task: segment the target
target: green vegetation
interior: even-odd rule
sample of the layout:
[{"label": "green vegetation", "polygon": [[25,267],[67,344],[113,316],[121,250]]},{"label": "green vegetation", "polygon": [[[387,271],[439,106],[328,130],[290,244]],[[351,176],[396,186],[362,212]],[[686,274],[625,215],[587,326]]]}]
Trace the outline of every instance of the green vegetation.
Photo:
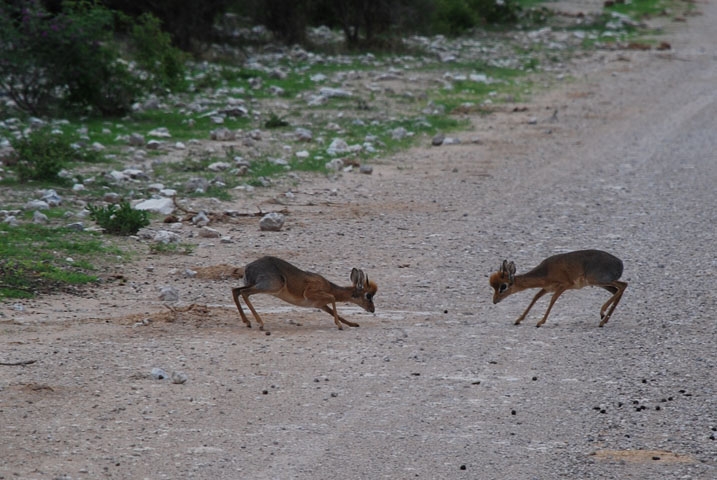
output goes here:
[{"label": "green vegetation", "polygon": [[51,12],[40,1],[4,2],[0,5],[0,44],[4,47],[0,64],[0,90],[6,92],[19,108],[34,115],[45,115],[71,111],[83,114],[89,111],[106,116],[122,115],[130,111],[132,103],[143,94],[158,88],[177,88],[182,85],[184,73],[183,55],[170,45],[168,36],[160,30],[158,21],[150,15],[142,16],[132,31],[128,42],[136,54],[138,69],[133,69],[121,56],[122,46],[113,30],[122,16],[98,3],[87,1],[63,2],[59,12]]},{"label": "green vegetation", "polygon": [[52,228],[30,224],[23,224],[13,227],[0,223],[0,298],[24,298],[31,297],[38,293],[51,293],[64,290],[67,285],[79,285],[97,281],[96,270],[91,263],[99,258],[104,263],[108,263],[108,255],[120,255],[117,249],[105,246],[101,239],[95,234],[74,231],[66,228]]},{"label": "green vegetation", "polygon": [[49,128],[45,127],[31,132],[11,142],[17,154],[17,162],[15,166],[19,182],[25,183],[33,180],[59,184],[65,184],[66,180],[57,176],[61,171],[68,168],[78,162],[95,162],[99,159],[97,153],[73,145],[73,138],[60,132],[55,133]]},{"label": "green vegetation", "polygon": [[107,233],[124,236],[136,234],[140,229],[149,225],[149,213],[145,211],[133,209],[129,203],[125,201],[117,205],[111,204],[105,207],[98,207],[91,205],[87,207],[90,212],[90,218],[93,220]]}]

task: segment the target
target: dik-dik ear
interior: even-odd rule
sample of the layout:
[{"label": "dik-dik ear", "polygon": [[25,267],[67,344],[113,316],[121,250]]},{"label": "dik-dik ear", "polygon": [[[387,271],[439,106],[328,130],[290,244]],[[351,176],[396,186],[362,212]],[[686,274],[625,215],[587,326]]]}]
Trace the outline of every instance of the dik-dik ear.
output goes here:
[{"label": "dik-dik ear", "polygon": [[364,287],[368,285],[368,279],[362,270],[356,269],[358,268],[353,268],[351,274],[350,278],[354,287],[359,291],[363,291]]},{"label": "dik-dik ear", "polygon": [[514,262],[509,262],[505,259],[502,264],[499,272],[508,275],[508,278],[511,283],[514,281],[514,277],[516,270],[516,268]]}]

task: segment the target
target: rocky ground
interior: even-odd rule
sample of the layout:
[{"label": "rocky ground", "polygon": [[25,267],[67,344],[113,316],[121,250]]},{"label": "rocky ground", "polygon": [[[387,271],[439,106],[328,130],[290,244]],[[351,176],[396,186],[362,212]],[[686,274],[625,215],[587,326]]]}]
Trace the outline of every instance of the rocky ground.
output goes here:
[{"label": "rocky ground", "polygon": [[[234,243],[191,237],[198,246],[191,256],[149,256],[106,273],[122,277],[79,296],[57,295],[1,306],[0,362],[27,365],[0,365],[0,478],[407,478],[634,479],[657,478],[710,479],[717,477],[717,421],[714,224],[717,60],[713,52],[717,15],[714,3],[698,4],[701,14],[670,26],[666,37],[672,51],[603,51],[570,66],[577,80],[538,96],[527,105],[472,118],[472,130],[458,135],[481,141],[431,148],[430,141],[410,151],[376,161],[371,176],[353,172],[327,178],[307,174],[236,199],[234,208],[241,212],[278,204],[289,213],[280,232],[261,232],[255,217],[238,217],[211,224]],[[379,285],[375,315],[343,304],[339,312],[362,326],[339,331],[325,312],[292,307],[268,296],[253,297],[272,335],[242,326],[231,299],[232,269],[265,254],[277,255],[346,285],[352,267],[360,267]],[[520,327],[512,324],[532,297],[527,291],[493,306],[487,277],[507,257],[523,272],[550,254],[581,248],[603,248],[623,258],[628,289],[609,324],[598,329],[598,311],[607,294],[598,288],[568,292],[557,303],[544,327],[534,328],[548,301],[543,299]],[[181,298],[169,308],[157,296],[165,284],[176,288]],[[187,375],[184,384],[152,377],[153,368]]]}]

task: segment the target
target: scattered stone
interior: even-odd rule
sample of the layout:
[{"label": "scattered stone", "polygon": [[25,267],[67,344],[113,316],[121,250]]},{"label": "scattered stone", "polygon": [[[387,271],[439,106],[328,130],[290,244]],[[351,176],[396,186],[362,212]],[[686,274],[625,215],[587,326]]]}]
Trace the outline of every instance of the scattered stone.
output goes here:
[{"label": "scattered stone", "polygon": [[191,193],[195,192],[198,193],[204,193],[209,186],[209,182],[207,179],[200,177],[191,177],[184,185],[184,190]]},{"label": "scattered stone", "polygon": [[153,367],[155,368],[152,368],[150,373],[151,377],[157,380],[169,379],[169,375],[162,369],[157,367]]},{"label": "scattered stone", "polygon": [[134,168],[129,168],[122,171],[125,176],[131,179],[138,180],[148,180],[149,176],[142,170]]},{"label": "scattered stone", "polygon": [[218,230],[205,226],[201,228],[199,232],[199,236],[203,238],[221,238],[221,234]]},{"label": "scattered stone", "polygon": [[175,243],[180,243],[181,237],[176,233],[165,230],[160,230],[154,235],[153,240],[158,243],[166,244]]},{"label": "scattered stone", "polygon": [[131,146],[138,147],[142,147],[145,145],[146,141],[144,136],[138,133],[132,133],[128,138],[128,144]]},{"label": "scattered stone", "polygon": [[13,227],[18,226],[17,218],[13,215],[7,215],[3,221],[3,223]]},{"label": "scattered stone", "polygon": [[182,372],[175,372],[177,371],[171,373],[171,379],[173,384],[185,384],[188,379],[187,375]]},{"label": "scattered stone", "polygon": [[343,98],[352,96],[352,92],[338,88],[322,87],[319,91],[319,95],[329,98]]},{"label": "scattered stone", "polygon": [[184,276],[190,278],[195,278],[197,275],[197,271],[192,270],[188,268],[184,270]]},{"label": "scattered stone", "polygon": [[145,200],[135,205],[134,208],[137,210],[141,210],[159,213],[161,214],[168,215],[174,212],[175,208],[173,200],[170,198],[153,198],[151,199]]},{"label": "scattered stone", "polygon": [[204,211],[199,211],[191,220],[193,224],[202,227],[207,225],[210,223],[210,219]]},{"label": "scattered stone", "polygon": [[225,162],[215,162],[207,166],[207,169],[213,172],[218,172],[226,170],[230,168],[231,166],[229,163]]},{"label": "scattered stone", "polygon": [[170,286],[165,286],[160,288],[159,300],[166,302],[175,302],[179,300],[179,293],[174,287]]},{"label": "scattered stone", "polygon": [[149,140],[151,141],[147,142],[146,147],[149,150],[157,150],[161,147],[162,143],[161,141],[155,140]]},{"label": "scattered stone", "polygon": [[129,177],[124,174],[121,172],[114,170],[105,175],[108,180],[113,181],[116,183],[120,183],[129,180]]},{"label": "scattered stone", "polygon": [[313,135],[311,131],[307,129],[301,128],[297,128],[295,131],[296,140],[300,142],[311,142],[313,139]]},{"label": "scattered stone", "polygon": [[337,172],[342,169],[345,165],[343,159],[339,158],[335,158],[325,164],[325,167],[329,170]]},{"label": "scattered stone", "polygon": [[35,210],[33,214],[33,223],[38,224],[44,224],[48,223],[49,220],[47,216],[39,211]]},{"label": "scattered stone", "polygon": [[110,204],[119,204],[122,198],[118,193],[112,192],[108,192],[103,195],[103,201]]},{"label": "scattered stone", "polygon": [[228,142],[236,139],[236,132],[227,128],[223,127],[215,129],[210,132],[208,137],[219,142]]},{"label": "scattered stone", "polygon": [[433,146],[441,146],[443,143],[445,139],[445,134],[441,133],[437,133],[433,138],[431,142]]},{"label": "scattered stone", "polygon": [[152,137],[163,138],[171,138],[171,134],[170,133],[166,127],[159,127],[150,131],[147,135]]},{"label": "scattered stone", "polygon": [[397,127],[391,131],[391,135],[392,139],[397,140],[401,140],[409,136],[409,132],[403,127]]},{"label": "scattered stone", "polygon": [[57,194],[55,190],[49,189],[44,192],[42,198],[50,207],[56,207],[62,204],[62,198]]},{"label": "scattered stone", "polygon": [[25,204],[23,208],[26,210],[48,210],[50,207],[48,203],[46,201],[42,200],[31,200]]},{"label": "scattered stone", "polygon": [[349,147],[346,141],[340,138],[335,138],[328,147],[327,152],[330,155],[334,155],[346,153],[349,151]]},{"label": "scattered stone", "polygon": [[64,227],[68,229],[69,230],[79,232],[85,231],[84,230],[84,224],[81,222],[75,222],[69,224]]},{"label": "scattered stone", "polygon": [[283,214],[276,212],[272,212],[263,216],[260,220],[259,224],[260,230],[265,231],[280,231],[284,224],[285,218]]},{"label": "scattered stone", "polygon": [[363,174],[372,174],[373,170],[372,166],[366,165],[361,165],[359,168],[359,172]]}]

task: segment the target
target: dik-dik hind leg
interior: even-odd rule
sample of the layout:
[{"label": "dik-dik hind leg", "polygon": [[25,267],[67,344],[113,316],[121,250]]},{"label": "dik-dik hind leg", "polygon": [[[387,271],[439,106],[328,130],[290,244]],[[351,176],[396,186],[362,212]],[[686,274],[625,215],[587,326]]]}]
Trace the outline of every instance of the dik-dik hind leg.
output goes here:
[{"label": "dik-dik hind leg", "polygon": [[242,308],[238,298],[242,289],[246,287],[238,287],[232,289],[232,296],[236,306],[240,314],[242,320],[245,325],[249,328],[251,328],[251,323],[246,316]]},{"label": "dik-dik hind leg", "polygon": [[243,322],[251,329],[251,323],[246,316],[241,307],[238,296],[241,295],[259,325],[260,330],[264,331],[264,324],[261,318],[253,306],[248,297],[253,293],[259,293],[254,291],[254,286],[235,287],[232,291],[234,301],[238,309]]},{"label": "dik-dik hind leg", "polygon": [[[626,282],[616,281],[613,284],[604,288],[612,292],[614,288],[614,294],[601,308],[601,321],[598,326],[600,327],[607,323],[620,300],[628,284]],[[606,314],[605,312],[608,307],[610,307]]]},{"label": "dik-dik hind leg", "polygon": [[519,325],[520,324],[522,320],[524,320],[528,313],[537,301],[539,299],[547,293],[547,290],[543,289],[540,289],[542,290],[538,291],[526,309],[518,318],[514,323],[515,325]]},{"label": "dik-dik hind leg", "polygon": [[335,321],[339,329],[342,329],[341,325],[336,320],[337,320],[351,327],[359,327],[359,324],[346,320],[337,314],[335,304],[334,304],[334,309],[333,309],[327,305],[321,308],[325,311],[334,317]]}]

